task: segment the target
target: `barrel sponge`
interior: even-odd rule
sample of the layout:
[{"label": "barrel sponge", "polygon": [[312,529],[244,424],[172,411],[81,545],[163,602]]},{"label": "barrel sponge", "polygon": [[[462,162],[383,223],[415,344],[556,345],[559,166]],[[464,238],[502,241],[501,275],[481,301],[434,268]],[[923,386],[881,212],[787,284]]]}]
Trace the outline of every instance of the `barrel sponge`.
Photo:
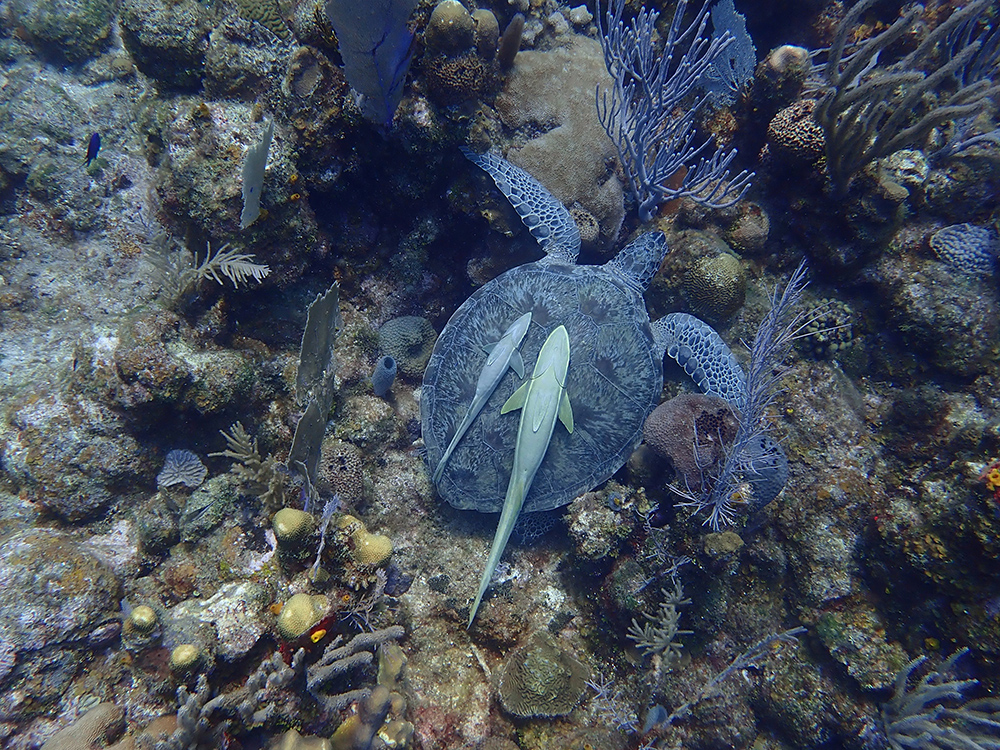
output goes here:
[{"label": "barrel sponge", "polygon": [[436,332],[430,322],[424,318],[413,316],[405,316],[388,320],[379,330],[380,347],[383,354],[392,357],[396,362],[398,371],[410,377],[421,377],[432,352],[437,336]]},{"label": "barrel sponge", "polygon": [[371,378],[373,389],[376,396],[385,397],[390,391],[397,372],[397,365],[395,359],[390,356],[385,356],[380,358],[376,365]]},{"label": "barrel sponge", "polygon": [[702,477],[717,469],[720,462],[724,459],[726,447],[735,436],[738,426],[730,405],[720,397],[698,394],[682,394],[659,405],[647,418],[644,428],[644,440],[653,451],[670,462],[677,475],[680,486],[696,493],[702,490]]}]

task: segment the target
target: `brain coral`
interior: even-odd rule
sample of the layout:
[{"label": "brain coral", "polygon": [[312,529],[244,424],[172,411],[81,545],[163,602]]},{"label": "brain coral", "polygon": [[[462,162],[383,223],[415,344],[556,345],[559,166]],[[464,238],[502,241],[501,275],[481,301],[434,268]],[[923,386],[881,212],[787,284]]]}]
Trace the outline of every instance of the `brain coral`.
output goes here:
[{"label": "brain coral", "polygon": [[724,253],[715,256],[699,259],[686,274],[684,281],[684,293],[696,314],[712,322],[722,321],[734,314],[744,304],[746,292],[746,274],[739,260],[731,254]]},{"label": "brain coral", "polygon": [[372,533],[362,529],[352,534],[353,556],[356,562],[363,566],[376,567],[385,562],[391,554],[393,549],[392,542],[387,536]]},{"label": "brain coral", "polygon": [[368,567],[377,567],[386,561],[391,554],[393,549],[391,540],[386,536],[369,532],[362,521],[351,515],[343,515],[339,522],[339,527],[348,537],[352,557],[357,564]]},{"label": "brain coral", "polygon": [[435,344],[437,335],[429,321],[423,318],[414,316],[405,316],[388,320],[379,330],[379,339],[382,353],[395,359],[399,372],[412,377],[421,377]]},{"label": "brain coral", "polygon": [[502,668],[498,688],[500,701],[506,711],[515,716],[523,718],[538,717],[556,717],[568,714],[582,697],[589,671],[575,658],[558,647],[551,636],[541,630],[530,637],[527,644],[513,653]]},{"label": "brain coral", "polygon": [[526,132],[531,139],[523,146],[510,150],[508,160],[529,172],[567,207],[579,203],[597,219],[603,240],[609,244],[616,239],[624,216],[623,189],[613,169],[617,159],[615,148],[595,115],[595,89],[611,87],[612,82],[606,70],[600,45],[593,39],[571,35],[567,46],[544,52],[522,51],[517,54],[515,66],[495,104],[505,125]]},{"label": "brain coral", "polygon": [[[125,729],[125,713],[123,709],[109,702],[100,702],[71,724],[57,732],[42,745],[42,750],[89,750],[100,747],[106,747],[108,743],[121,735]],[[124,741],[119,745],[123,748],[130,746]]]}]

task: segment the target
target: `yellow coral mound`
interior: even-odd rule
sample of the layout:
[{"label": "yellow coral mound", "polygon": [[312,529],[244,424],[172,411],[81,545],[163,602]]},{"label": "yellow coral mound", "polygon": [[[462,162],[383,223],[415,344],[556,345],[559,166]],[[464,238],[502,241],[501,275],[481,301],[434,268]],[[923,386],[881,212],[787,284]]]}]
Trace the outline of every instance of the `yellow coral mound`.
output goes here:
[{"label": "yellow coral mound", "polygon": [[393,547],[391,540],[386,536],[369,532],[362,521],[353,516],[345,515],[340,522],[340,528],[349,535],[351,546],[352,556],[357,564],[372,567],[377,567],[384,563],[392,553]]}]

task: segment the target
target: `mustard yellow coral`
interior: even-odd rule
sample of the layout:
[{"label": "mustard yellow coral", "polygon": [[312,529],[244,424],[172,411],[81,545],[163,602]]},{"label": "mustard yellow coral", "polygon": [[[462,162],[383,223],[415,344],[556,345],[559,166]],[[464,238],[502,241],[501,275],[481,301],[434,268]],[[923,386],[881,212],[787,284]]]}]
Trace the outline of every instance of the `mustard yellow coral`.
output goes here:
[{"label": "mustard yellow coral", "polygon": [[393,551],[392,542],[388,537],[380,534],[373,534],[364,530],[359,530],[352,535],[352,540],[354,544],[353,555],[356,561],[360,564],[373,567],[379,566],[386,561]]},{"label": "mustard yellow coral", "polygon": [[186,673],[191,671],[202,661],[202,651],[196,644],[182,644],[173,649],[170,655],[169,661],[170,669],[176,673]]},{"label": "mustard yellow coral", "polygon": [[352,556],[356,563],[363,566],[376,567],[384,563],[392,553],[393,549],[391,540],[386,536],[369,532],[363,523],[355,517],[350,515],[346,515],[341,518],[339,526],[349,537]]},{"label": "mustard yellow coral", "polygon": [[994,467],[986,476],[986,481],[988,490],[993,491],[1000,490],[1000,467]]},{"label": "mustard yellow coral", "polygon": [[319,595],[313,596],[303,593],[297,593],[287,600],[277,618],[276,625],[279,634],[285,641],[293,641],[302,636],[318,623],[329,612],[330,604],[326,596]]}]

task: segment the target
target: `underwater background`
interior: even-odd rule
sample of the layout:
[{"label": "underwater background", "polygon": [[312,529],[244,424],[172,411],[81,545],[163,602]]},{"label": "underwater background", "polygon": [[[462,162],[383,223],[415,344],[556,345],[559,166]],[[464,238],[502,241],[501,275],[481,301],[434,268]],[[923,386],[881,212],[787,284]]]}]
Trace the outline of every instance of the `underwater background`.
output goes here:
[{"label": "underwater background", "polygon": [[[0,745],[12,749],[1000,748],[1000,8],[990,0],[0,0]],[[469,160],[492,152],[564,207],[580,236],[578,266],[608,264],[645,232],[663,232],[666,256],[636,290],[637,332],[652,321],[697,319],[691,339],[732,355],[764,397],[761,408],[697,393],[724,354],[691,364],[668,351],[659,396],[620,414],[645,421],[610,477],[566,504],[522,515],[476,614],[471,608],[498,518],[450,506],[433,482],[423,432],[424,372],[459,305],[506,272],[542,258],[548,218]],[[766,497],[752,460],[735,467],[741,435],[765,433],[788,463]],[[472,395],[443,404],[457,422]],[[571,394],[581,416],[591,407],[587,392]],[[786,334],[765,352],[760,331]]]}]

